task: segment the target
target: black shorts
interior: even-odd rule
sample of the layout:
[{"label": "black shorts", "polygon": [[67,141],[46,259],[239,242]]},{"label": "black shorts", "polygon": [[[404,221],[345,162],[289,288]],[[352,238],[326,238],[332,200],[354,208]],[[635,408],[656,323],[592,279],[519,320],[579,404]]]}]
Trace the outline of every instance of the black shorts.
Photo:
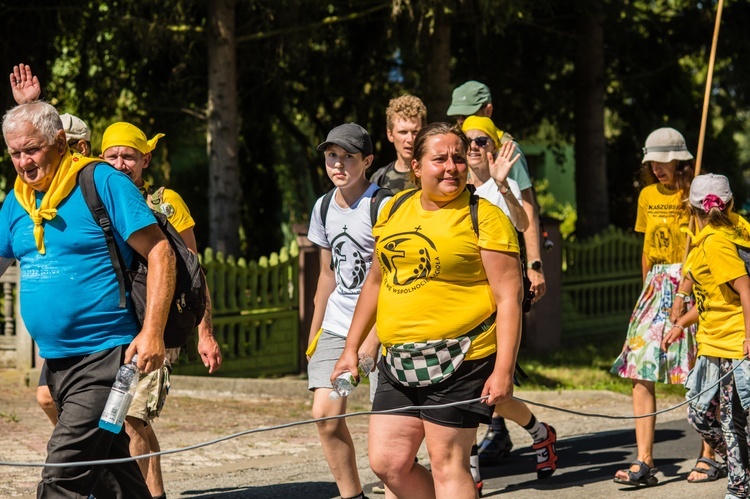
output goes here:
[{"label": "black shorts", "polygon": [[[385,363],[385,356],[380,361],[378,367],[378,385],[373,402],[372,411],[380,411],[410,406],[418,406],[422,407],[474,399],[480,397],[486,381],[494,369],[496,353],[482,359],[464,361],[453,375],[440,383],[424,387],[408,387],[403,385],[394,378]],[[482,401],[468,404],[436,409],[415,409],[388,413],[417,417],[423,420],[442,426],[460,428],[477,428],[480,423],[489,424],[494,408]]]}]

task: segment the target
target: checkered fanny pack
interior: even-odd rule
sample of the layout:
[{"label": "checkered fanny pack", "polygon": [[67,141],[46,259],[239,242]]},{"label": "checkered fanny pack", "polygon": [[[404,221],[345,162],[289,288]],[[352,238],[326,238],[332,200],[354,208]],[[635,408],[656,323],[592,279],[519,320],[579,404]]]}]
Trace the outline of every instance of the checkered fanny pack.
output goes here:
[{"label": "checkered fanny pack", "polygon": [[455,338],[400,344],[396,344],[386,348],[385,364],[395,379],[405,386],[414,387],[423,387],[440,383],[454,374],[463,361],[471,345],[472,340],[481,333],[488,330],[495,320],[495,313],[465,335]]}]

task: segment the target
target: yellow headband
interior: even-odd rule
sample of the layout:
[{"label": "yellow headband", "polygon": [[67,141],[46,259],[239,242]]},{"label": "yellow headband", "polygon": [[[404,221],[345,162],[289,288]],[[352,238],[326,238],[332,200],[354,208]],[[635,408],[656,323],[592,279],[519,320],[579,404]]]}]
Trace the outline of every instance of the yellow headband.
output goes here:
[{"label": "yellow headband", "polygon": [[503,136],[504,132],[496,127],[490,118],[482,116],[468,116],[462,124],[462,129],[465,133],[469,130],[478,130],[483,132],[492,139],[496,148],[500,147],[500,140]]},{"label": "yellow headband", "polygon": [[139,151],[144,154],[150,153],[156,146],[159,139],[165,135],[162,133],[158,133],[152,139],[147,140],[145,133],[135,126],[129,123],[123,122],[118,122],[108,127],[104,133],[101,147],[102,153],[111,147],[131,147]]}]

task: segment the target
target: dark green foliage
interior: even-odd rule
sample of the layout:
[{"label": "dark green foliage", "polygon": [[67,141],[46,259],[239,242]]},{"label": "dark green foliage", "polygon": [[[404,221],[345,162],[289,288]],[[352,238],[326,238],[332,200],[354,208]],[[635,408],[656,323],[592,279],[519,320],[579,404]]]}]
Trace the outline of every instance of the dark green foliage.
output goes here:
[{"label": "dark green foliage", "polygon": [[[333,126],[353,120],[370,130],[375,146],[375,168],[395,159],[392,145],[386,140],[384,111],[389,99],[408,92],[425,98],[432,87],[427,57],[437,12],[449,23],[451,44],[438,69],[449,72],[452,85],[474,78],[487,83],[493,91],[496,124],[521,139],[574,143],[574,65],[577,47],[576,18],[599,0],[394,0],[332,0],[325,2],[289,0],[238,0],[236,5],[237,75],[239,95],[241,184],[244,195],[238,228],[245,234],[244,256],[255,257],[276,250],[282,243],[282,225],[306,221],[314,200],[330,187],[320,154],[314,148]],[[92,125],[96,154],[106,125],[122,119],[138,125],[149,135],[165,132],[148,173],[156,185],[168,185],[183,194],[197,223],[196,232],[200,248],[208,241],[207,213],[208,171],[206,151],[207,61],[206,0],[119,0],[115,2],[29,0],[23,3],[0,0],[0,22],[6,35],[0,50],[0,74],[20,62],[30,63],[43,82],[43,96],[63,111],[75,113]],[[683,132],[692,151],[696,150],[707,61],[715,12],[714,2],[653,0],[604,1],[606,108],[607,161],[611,222],[624,227],[632,226],[638,189],[634,184],[644,140],[652,129],[669,124]],[[747,2],[727,1],[719,44],[711,111],[703,163],[706,171],[728,173],[739,200],[745,198],[743,175],[750,153],[746,135],[749,95],[747,91],[750,6]],[[13,183],[13,172],[6,155],[0,162],[0,174]],[[0,79],[6,109],[12,102],[6,80]],[[442,115],[446,109],[430,109],[430,116]],[[394,17],[393,3],[401,8]]]}]

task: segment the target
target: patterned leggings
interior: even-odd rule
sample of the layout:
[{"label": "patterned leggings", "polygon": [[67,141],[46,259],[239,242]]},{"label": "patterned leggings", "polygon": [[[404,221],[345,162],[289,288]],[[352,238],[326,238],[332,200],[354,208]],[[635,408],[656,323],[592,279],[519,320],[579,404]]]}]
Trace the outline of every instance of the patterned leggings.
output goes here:
[{"label": "patterned leggings", "polygon": [[[718,393],[711,402],[708,411],[704,413],[695,410],[691,405],[688,412],[688,419],[691,425],[727,464],[728,472],[727,497],[745,498],[750,497],[750,479],[748,447],[750,443],[748,431],[748,411],[744,411],[741,405],[737,394],[733,376],[729,376],[721,381]],[[720,377],[725,376],[732,368],[732,360],[722,358],[720,368]],[[719,420],[716,419],[718,407]]]}]

